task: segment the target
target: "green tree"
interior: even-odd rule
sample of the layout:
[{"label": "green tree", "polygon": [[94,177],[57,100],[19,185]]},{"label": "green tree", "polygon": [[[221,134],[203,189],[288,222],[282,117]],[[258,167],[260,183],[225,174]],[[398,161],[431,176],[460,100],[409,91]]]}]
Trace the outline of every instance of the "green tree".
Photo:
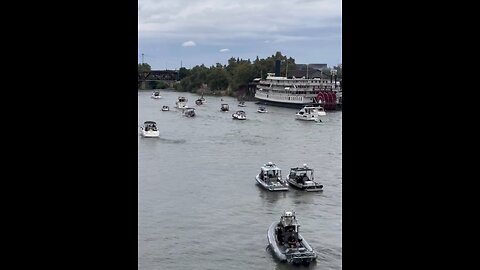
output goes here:
[{"label": "green tree", "polygon": [[186,77],[190,75],[190,71],[184,67],[181,67],[178,72],[179,76],[179,80],[181,80]]},{"label": "green tree", "polygon": [[138,71],[139,73],[143,72],[147,72],[151,71],[151,66],[149,64],[145,63],[141,64],[139,62],[138,67]]},{"label": "green tree", "polygon": [[213,91],[225,90],[228,88],[229,84],[229,76],[226,70],[220,65],[220,68],[217,64],[217,67],[210,69],[209,73],[207,76],[207,81],[209,88]]}]

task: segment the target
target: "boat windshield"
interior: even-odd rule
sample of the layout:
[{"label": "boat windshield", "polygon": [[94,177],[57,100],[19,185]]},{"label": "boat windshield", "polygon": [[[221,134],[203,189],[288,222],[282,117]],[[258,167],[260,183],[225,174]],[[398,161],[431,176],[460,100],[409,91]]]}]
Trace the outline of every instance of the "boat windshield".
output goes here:
[{"label": "boat windshield", "polygon": [[266,178],[273,179],[281,178],[281,171],[279,170],[271,169],[273,170],[268,170],[264,171],[264,175]]},{"label": "boat windshield", "polygon": [[[306,180],[313,180],[313,169],[307,168],[292,168],[290,172],[290,178],[294,179],[295,178]],[[305,179],[306,176],[309,179]]]}]

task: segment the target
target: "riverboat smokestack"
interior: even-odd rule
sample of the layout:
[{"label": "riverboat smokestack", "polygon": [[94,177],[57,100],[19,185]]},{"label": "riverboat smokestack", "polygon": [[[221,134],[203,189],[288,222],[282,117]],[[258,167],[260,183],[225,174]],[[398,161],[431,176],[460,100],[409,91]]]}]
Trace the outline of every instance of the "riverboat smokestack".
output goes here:
[{"label": "riverboat smokestack", "polygon": [[278,77],[280,76],[280,72],[281,60],[276,60],[275,63],[275,76]]}]

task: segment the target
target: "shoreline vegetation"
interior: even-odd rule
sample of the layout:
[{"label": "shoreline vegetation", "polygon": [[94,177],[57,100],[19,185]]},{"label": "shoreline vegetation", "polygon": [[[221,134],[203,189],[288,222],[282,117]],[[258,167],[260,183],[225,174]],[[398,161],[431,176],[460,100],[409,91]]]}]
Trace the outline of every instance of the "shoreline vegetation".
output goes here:
[{"label": "shoreline vegetation", "polygon": [[[249,101],[254,100],[255,91],[250,90],[248,86],[255,78],[260,78],[265,79],[268,73],[274,73],[274,65],[276,60],[282,60],[280,71],[281,76],[285,76],[286,72],[289,73],[297,69],[295,59],[291,57],[283,56],[280,51],[275,54],[265,59],[256,57],[254,61],[231,57],[226,66],[219,63],[208,68],[202,64],[189,69],[182,67],[178,70],[178,81],[169,84],[163,81],[149,81],[142,90],[164,89],[171,88],[177,91],[195,93],[199,95],[212,96],[230,96],[235,97],[240,100]],[[151,68],[148,63],[138,64],[138,73],[151,71]],[[320,71],[326,76],[330,76],[331,68],[325,68]],[[341,80],[342,74],[342,67],[332,67],[337,70],[337,75]],[[140,91],[140,82],[138,88]]]}]

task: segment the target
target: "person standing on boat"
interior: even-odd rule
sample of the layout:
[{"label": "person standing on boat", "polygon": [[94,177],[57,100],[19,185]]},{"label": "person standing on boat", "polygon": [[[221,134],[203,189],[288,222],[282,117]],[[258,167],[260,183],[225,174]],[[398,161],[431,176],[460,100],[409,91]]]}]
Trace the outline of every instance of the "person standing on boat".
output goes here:
[{"label": "person standing on boat", "polygon": [[294,248],[292,247],[297,247],[297,243],[298,244],[294,235],[292,234],[291,234],[288,239],[288,243],[289,247]]}]

